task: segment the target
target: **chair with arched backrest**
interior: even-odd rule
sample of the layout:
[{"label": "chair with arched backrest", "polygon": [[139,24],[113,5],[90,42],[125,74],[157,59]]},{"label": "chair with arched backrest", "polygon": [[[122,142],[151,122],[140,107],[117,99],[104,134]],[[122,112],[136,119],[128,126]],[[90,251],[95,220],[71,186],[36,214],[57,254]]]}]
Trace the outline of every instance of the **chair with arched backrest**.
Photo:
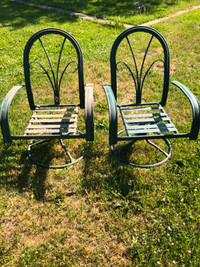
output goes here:
[{"label": "chair with arched backrest", "polygon": [[[42,167],[51,168],[63,168],[76,163],[84,157],[88,150],[89,141],[94,141],[93,104],[93,88],[92,84],[84,85],[83,55],[80,46],[74,37],[65,31],[54,28],[48,28],[36,32],[28,41],[24,50],[24,65],[25,85],[18,85],[13,87],[7,94],[2,103],[0,113],[0,121],[3,137],[5,143],[10,143],[14,140],[21,139],[30,139],[31,141],[28,147],[28,154],[30,159],[36,164]],[[22,88],[26,88],[26,90],[29,106],[32,111],[32,115],[23,134],[16,135],[12,134],[9,122],[9,117],[10,105],[16,93]],[[53,139],[58,139],[67,156],[68,160],[63,164],[55,166],[38,161],[32,154],[32,148],[49,141]],[[71,140],[76,140],[80,139],[86,141],[86,148],[80,157],[79,156],[76,160],[64,143],[64,140]],[[79,113],[79,109],[84,111],[80,118]],[[73,149],[77,150],[79,145]],[[37,153],[40,153],[39,148]]]},{"label": "chair with arched backrest", "polygon": [[[137,167],[151,167],[160,165],[168,160],[171,155],[171,146],[169,140],[171,138],[188,138],[191,140],[197,140],[200,123],[200,108],[198,100],[190,90],[184,85],[176,81],[170,82],[181,90],[183,94],[187,97],[191,105],[193,115],[190,130],[187,132],[180,133],[170,117],[164,108],[167,102],[170,79],[170,58],[168,46],[163,36],[156,30],[152,28],[143,26],[137,26],[128,29],[121,33],[116,39],[112,47],[110,56],[111,76],[111,85],[103,85],[107,98],[109,110],[109,143],[114,154],[121,162]],[[154,162],[143,163],[137,162],[130,157],[127,159],[125,154],[138,140],[146,140],[149,145],[158,151],[162,157]],[[155,143],[159,140],[165,144],[162,147]],[[178,112],[174,107],[170,107],[171,113]],[[136,156],[140,158],[140,152]]]}]

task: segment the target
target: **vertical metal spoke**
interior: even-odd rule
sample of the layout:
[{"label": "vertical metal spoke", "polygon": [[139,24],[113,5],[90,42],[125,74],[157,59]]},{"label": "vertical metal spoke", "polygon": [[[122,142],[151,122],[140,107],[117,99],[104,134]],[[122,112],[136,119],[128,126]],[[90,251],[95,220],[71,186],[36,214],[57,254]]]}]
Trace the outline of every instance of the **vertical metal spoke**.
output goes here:
[{"label": "vertical metal spoke", "polygon": [[142,91],[141,82],[143,69],[147,54],[150,46],[153,39],[153,35],[152,35],[149,42],[146,50],[145,53],[141,67],[140,74],[139,88],[140,92]]},{"label": "vertical metal spoke", "polygon": [[126,37],[132,56],[134,61],[136,71],[137,83],[136,92],[138,88],[139,79],[138,74],[138,69],[136,60],[134,54],[132,47],[129,40],[127,36]]},{"label": "vertical metal spoke", "polygon": [[57,68],[57,75],[56,80],[57,88],[60,92],[60,82],[58,85],[58,76],[60,64],[62,54],[64,46],[66,40],[66,36],[63,41],[59,55],[58,63]]},{"label": "vertical metal spoke", "polygon": [[56,88],[55,87],[56,83],[55,76],[51,61],[45,48],[40,38],[39,39],[39,40],[44,51],[46,55],[51,69],[54,81],[54,88],[53,86],[54,92]]},{"label": "vertical metal spoke", "polygon": [[136,71],[136,80],[135,78],[132,71],[131,70],[126,63],[124,63],[129,70],[133,78],[135,84],[136,90],[136,102],[139,104],[141,101],[142,88],[143,88],[144,81],[150,69],[153,65],[154,63],[152,64],[145,74],[143,79],[142,81],[142,76],[144,65],[149,48],[152,42],[154,36],[152,35],[149,42],[146,50],[145,53],[142,63],[140,71],[140,73],[138,72],[138,68],[135,56],[130,41],[126,35],[126,39],[128,43],[133,59]]}]

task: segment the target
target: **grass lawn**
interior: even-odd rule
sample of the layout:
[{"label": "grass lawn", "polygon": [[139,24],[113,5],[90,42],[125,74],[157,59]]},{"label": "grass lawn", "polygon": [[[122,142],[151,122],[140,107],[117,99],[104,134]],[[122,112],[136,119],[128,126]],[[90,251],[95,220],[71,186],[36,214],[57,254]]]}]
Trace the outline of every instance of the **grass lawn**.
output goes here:
[{"label": "grass lawn", "polygon": [[79,12],[94,16],[94,17],[107,19],[115,21],[118,24],[125,23],[129,23],[135,25],[150,21],[157,18],[166,16],[171,13],[199,4],[199,0],[146,0],[141,2],[147,5],[146,12],[141,12],[136,9],[134,3],[138,1],[128,0],[127,1],[121,0],[116,1],[112,0],[71,0],[67,1],[59,0],[30,0],[30,2],[42,5],[47,5],[49,6],[62,8],[70,11]]},{"label": "grass lawn", "polygon": [[[200,164],[199,141],[179,140],[172,140],[173,153],[170,160],[160,167],[144,170],[121,165],[112,155],[108,143],[108,115],[106,99],[101,84],[110,83],[109,66],[109,56],[112,43],[123,28],[105,26],[56,13],[24,6],[9,1],[1,0],[0,8],[0,102],[12,86],[24,82],[23,77],[22,56],[25,43],[35,31],[48,27],[56,27],[66,30],[76,38],[83,50],[85,71],[85,83],[94,83],[95,133],[95,141],[91,146],[87,158],[67,170],[46,170],[32,164],[27,158],[27,142],[16,141],[10,146],[5,146],[0,134],[0,266],[187,266],[200,266]],[[196,10],[153,26],[167,39],[171,54],[171,80],[178,80],[187,85],[200,100],[200,58],[199,51],[200,29],[200,10]],[[11,106],[10,118],[13,122],[13,131],[23,131],[24,119],[29,112],[25,93],[22,89]],[[183,99],[170,85],[169,99],[168,104],[176,122],[182,127],[182,121],[189,127],[190,107],[184,105],[186,111],[183,115]]]}]

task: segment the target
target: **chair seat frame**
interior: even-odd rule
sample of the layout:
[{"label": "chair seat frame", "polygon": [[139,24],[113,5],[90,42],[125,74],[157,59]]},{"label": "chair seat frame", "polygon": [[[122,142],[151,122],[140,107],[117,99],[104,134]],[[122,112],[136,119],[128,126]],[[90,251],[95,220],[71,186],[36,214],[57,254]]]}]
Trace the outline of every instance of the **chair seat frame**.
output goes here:
[{"label": "chair seat frame", "polygon": [[[2,131],[3,137],[5,143],[12,143],[12,140],[25,139],[23,140],[38,139],[56,139],[60,138],[64,139],[79,138],[84,138],[88,141],[93,141],[94,139],[94,129],[93,124],[94,126],[93,111],[93,85],[91,84],[86,84],[86,97],[85,116],[86,128],[86,132],[84,135],[83,133],[79,134],[65,134],[59,133],[61,134],[45,135],[46,134],[38,135],[27,135],[26,133],[22,135],[12,135],[11,133],[9,121],[9,115],[11,102],[12,102],[17,92],[21,89],[25,87],[24,85],[18,85],[13,87],[7,94],[3,100],[1,105],[0,114],[0,123]],[[36,109],[33,112],[48,108],[56,107],[57,109],[57,106],[53,105],[41,105],[39,106],[35,106]],[[80,106],[79,104],[73,104],[75,105],[69,104],[70,105],[65,104],[67,105],[59,105],[60,108],[76,108]]]}]

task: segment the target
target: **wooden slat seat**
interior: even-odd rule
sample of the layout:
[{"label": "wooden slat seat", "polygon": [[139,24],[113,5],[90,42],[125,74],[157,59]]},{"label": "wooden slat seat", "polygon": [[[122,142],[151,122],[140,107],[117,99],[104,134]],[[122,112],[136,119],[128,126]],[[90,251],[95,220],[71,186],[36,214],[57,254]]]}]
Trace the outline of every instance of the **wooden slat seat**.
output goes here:
[{"label": "wooden slat seat", "polygon": [[75,134],[77,130],[78,108],[77,106],[76,108],[72,109],[36,109],[33,114],[26,129],[24,133],[24,135],[49,134],[60,134],[64,135],[69,134]]}]

